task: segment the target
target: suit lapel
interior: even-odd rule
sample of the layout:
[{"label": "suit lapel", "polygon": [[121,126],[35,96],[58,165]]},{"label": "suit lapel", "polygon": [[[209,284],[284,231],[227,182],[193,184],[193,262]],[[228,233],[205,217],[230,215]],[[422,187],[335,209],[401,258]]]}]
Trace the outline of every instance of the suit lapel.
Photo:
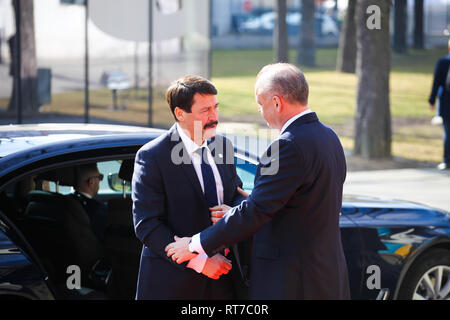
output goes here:
[{"label": "suit lapel", "polygon": [[[194,168],[190,157],[174,125],[169,131],[169,135],[171,147],[171,161],[176,167],[180,167],[187,178],[190,182],[195,192],[199,197],[206,207],[206,203],[200,183]],[[173,158],[173,157],[176,157],[175,162]]]}]

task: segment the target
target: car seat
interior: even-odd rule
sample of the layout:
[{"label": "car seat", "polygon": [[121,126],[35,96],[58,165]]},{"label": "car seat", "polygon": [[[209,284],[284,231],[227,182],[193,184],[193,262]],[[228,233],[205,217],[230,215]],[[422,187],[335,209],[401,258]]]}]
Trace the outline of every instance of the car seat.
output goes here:
[{"label": "car seat", "polygon": [[[24,215],[23,225],[25,234],[49,270],[50,276],[58,284],[66,282],[68,275],[66,271],[70,265],[76,265],[80,267],[81,273],[81,286],[92,287],[93,283],[91,276],[93,268],[104,258],[104,249],[91,228],[89,218],[80,203],[68,195],[62,195],[57,192],[39,191],[35,190],[30,192],[27,197],[27,205]],[[39,178],[54,182],[58,185],[73,186],[75,172],[73,168],[61,168],[40,174]]]}]

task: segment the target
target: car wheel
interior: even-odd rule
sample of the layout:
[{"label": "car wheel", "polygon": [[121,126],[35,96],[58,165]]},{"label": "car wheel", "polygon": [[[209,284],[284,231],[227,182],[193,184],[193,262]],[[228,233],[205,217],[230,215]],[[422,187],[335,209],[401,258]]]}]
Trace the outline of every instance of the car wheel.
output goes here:
[{"label": "car wheel", "polygon": [[450,251],[443,249],[435,249],[422,256],[416,261],[408,272],[406,276],[399,294],[398,298],[405,300],[450,300]]}]

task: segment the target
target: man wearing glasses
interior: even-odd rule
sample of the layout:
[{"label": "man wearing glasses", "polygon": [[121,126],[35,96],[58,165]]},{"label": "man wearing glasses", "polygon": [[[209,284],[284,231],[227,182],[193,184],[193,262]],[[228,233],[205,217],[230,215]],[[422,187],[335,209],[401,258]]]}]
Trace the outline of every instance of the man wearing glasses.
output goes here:
[{"label": "man wearing glasses", "polygon": [[101,242],[103,242],[104,232],[106,226],[107,214],[107,209],[105,205],[98,200],[94,199],[99,190],[100,183],[103,179],[103,174],[100,174],[96,163],[91,164],[81,165],[76,168],[77,177],[74,187],[75,191],[72,195],[82,206],[84,208],[90,219],[92,229]]}]

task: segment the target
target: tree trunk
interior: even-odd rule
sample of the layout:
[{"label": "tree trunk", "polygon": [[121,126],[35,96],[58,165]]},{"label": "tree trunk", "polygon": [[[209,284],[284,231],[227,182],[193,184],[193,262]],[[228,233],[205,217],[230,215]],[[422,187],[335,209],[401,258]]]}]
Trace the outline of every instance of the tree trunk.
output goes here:
[{"label": "tree trunk", "polygon": [[[391,156],[391,123],[389,93],[390,53],[389,30],[389,21],[390,1],[382,0],[359,0],[356,7],[357,41],[357,62],[356,69],[358,78],[357,95],[357,109],[355,117],[355,135],[354,154],[367,158],[387,158]],[[366,13],[369,6],[373,9],[378,8],[379,28],[373,29],[369,22],[373,15]]]},{"label": "tree trunk", "polygon": [[414,48],[417,49],[424,49],[424,0],[415,0],[414,5]]},{"label": "tree trunk", "polygon": [[275,51],[275,62],[288,62],[289,58],[288,57],[288,39],[286,19],[287,7],[286,0],[277,0],[275,6],[276,18],[273,39]]},{"label": "tree trunk", "polygon": [[303,0],[302,3],[301,12],[302,16],[300,26],[299,34],[298,51],[297,60],[298,64],[299,64],[311,67],[315,66],[315,0]]},{"label": "tree trunk", "polygon": [[395,0],[394,11],[394,51],[401,54],[406,53],[407,49],[407,0]]},{"label": "tree trunk", "polygon": [[[21,108],[24,113],[32,114],[38,110],[37,77],[37,64],[35,38],[34,25],[34,9],[33,0],[18,0],[13,0],[13,5],[15,9],[19,1],[20,1],[20,12],[15,11],[15,20],[20,22],[20,52],[14,48],[12,48],[12,67],[16,64],[20,53],[21,55],[20,72],[21,82],[20,80],[21,92]],[[17,90],[16,86],[18,82],[14,80],[12,96],[10,100],[9,109],[11,111],[16,111],[16,94]],[[12,72],[14,78],[18,76],[16,72]],[[19,28],[16,24],[16,30],[18,30]],[[13,46],[15,41],[11,41]],[[17,69],[13,67],[12,70]],[[20,17],[17,16],[19,13]]]},{"label": "tree trunk", "polygon": [[341,31],[339,45],[337,61],[337,71],[348,73],[355,73],[356,63],[356,31],[355,12],[356,0],[349,0],[344,20]]}]

